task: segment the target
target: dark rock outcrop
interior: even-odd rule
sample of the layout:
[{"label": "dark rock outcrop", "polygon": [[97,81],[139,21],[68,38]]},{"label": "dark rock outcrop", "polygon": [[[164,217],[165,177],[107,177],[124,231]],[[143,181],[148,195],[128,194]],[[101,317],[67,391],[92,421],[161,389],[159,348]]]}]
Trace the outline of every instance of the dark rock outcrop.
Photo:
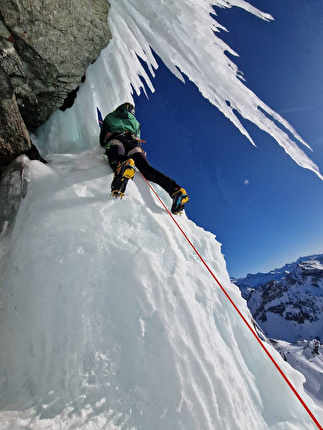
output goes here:
[{"label": "dark rock outcrop", "polygon": [[107,46],[111,36],[107,23],[108,5],[107,0],[58,0],[54,2],[47,0],[8,0],[0,3],[0,85],[1,113],[0,134],[0,168],[17,156],[31,149],[27,129],[31,130],[36,128],[48,119],[55,110],[64,104],[65,98],[79,86],[88,66],[97,59],[102,49]]},{"label": "dark rock outcrop", "polygon": [[3,169],[3,174],[0,183],[0,240],[2,240],[11,230],[14,224],[18,210],[20,205],[20,201],[23,195],[22,178],[22,172],[29,161],[26,156],[23,155],[16,158],[16,159]]},{"label": "dark rock outcrop", "polygon": [[31,149],[31,145],[28,132],[20,113],[18,107],[14,93],[8,76],[0,65],[0,160],[1,158],[0,165],[6,165],[18,155],[30,150]]}]

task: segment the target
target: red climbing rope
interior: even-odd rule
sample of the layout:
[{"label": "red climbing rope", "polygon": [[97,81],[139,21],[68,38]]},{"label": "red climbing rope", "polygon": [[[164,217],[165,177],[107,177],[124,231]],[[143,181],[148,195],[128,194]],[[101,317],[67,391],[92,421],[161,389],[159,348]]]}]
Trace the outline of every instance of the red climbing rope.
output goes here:
[{"label": "red climbing rope", "polygon": [[284,379],[305,409],[319,429],[323,430],[323,428],[320,424],[304,401],[289,380],[276,361],[267,349],[255,331],[247,320],[240,311],[234,302],[219,281],[197,250],[175,219],[162,200],[158,195],[154,189],[144,176],[142,175],[146,182],[163,206],[171,218],[182,233],[195,252],[211,275],[223,292],[242,319],[248,327],[253,335]]}]

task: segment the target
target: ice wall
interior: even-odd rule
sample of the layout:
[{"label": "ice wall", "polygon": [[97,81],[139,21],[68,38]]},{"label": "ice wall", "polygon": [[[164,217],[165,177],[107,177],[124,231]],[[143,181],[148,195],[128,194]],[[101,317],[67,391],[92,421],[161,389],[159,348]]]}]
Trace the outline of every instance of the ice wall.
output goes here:
[{"label": "ice wall", "polygon": [[[0,430],[42,429],[175,430],[261,430],[315,430],[315,425],[186,241],[139,175],[128,186],[128,195],[122,200],[109,199],[109,187],[112,177],[112,171],[103,160],[101,147],[75,155],[52,155],[47,166],[33,160],[26,168],[24,178],[28,184],[27,195],[23,200],[10,239],[10,262],[0,273]],[[230,283],[220,245],[212,234],[198,227],[183,215],[178,222],[247,318],[249,313],[237,287]],[[316,416],[323,421],[323,410],[314,405],[303,389],[304,377],[286,364],[275,350],[268,346],[273,355]],[[155,186],[168,207],[171,200],[165,191]]]},{"label": "ice wall", "polygon": [[226,52],[237,55],[233,50],[218,37],[220,30],[225,30],[216,19],[214,5],[218,7],[228,7],[237,6],[265,20],[273,19],[270,15],[261,12],[243,0],[175,0],[157,0],[150,2],[143,0],[110,0],[111,8],[109,15],[109,25],[113,37],[111,42],[94,65],[90,66],[86,74],[87,80],[79,92],[74,107],[64,113],[58,111],[51,118],[37,133],[39,139],[38,143],[44,153],[69,152],[91,147],[97,143],[96,106],[100,107],[105,115],[125,100],[131,100],[133,91],[138,94],[148,86],[153,92],[153,84],[139,61],[138,56],[146,63],[152,76],[157,65],[152,52],[153,49],[166,65],[179,79],[183,79],[182,73],[195,83],[203,95],[213,104],[253,143],[252,139],[234,112],[236,112],[270,134],[299,165],[313,171],[323,180],[317,166],[298,146],[291,136],[300,143],[308,146],[290,125],[285,120],[266,105],[251,91],[244,85],[242,75],[232,60],[227,57]]}]

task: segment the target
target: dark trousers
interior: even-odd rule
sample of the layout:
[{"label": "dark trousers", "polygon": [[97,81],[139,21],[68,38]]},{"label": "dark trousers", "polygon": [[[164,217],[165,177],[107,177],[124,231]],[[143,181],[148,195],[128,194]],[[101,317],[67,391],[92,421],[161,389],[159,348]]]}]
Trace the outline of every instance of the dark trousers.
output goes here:
[{"label": "dark trousers", "polygon": [[168,177],[151,166],[148,161],[145,154],[138,144],[132,145],[118,141],[118,144],[114,144],[110,146],[106,149],[106,153],[108,157],[110,165],[113,171],[115,171],[119,162],[125,161],[127,159],[132,158],[134,161],[136,166],[146,179],[159,185],[167,192],[171,195],[180,187],[174,180]]}]

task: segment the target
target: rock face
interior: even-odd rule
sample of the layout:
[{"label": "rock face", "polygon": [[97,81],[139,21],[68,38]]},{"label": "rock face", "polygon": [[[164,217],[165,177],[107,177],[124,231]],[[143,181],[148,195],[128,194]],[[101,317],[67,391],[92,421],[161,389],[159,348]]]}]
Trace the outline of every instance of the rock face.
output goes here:
[{"label": "rock face", "polygon": [[13,90],[8,76],[0,65],[0,161],[1,165],[8,164],[12,159],[16,157],[16,154],[20,154],[30,149],[30,143],[28,131],[21,117]]},{"label": "rock face", "polygon": [[[5,170],[5,173],[0,182],[0,240],[2,240],[10,231],[14,224],[15,220],[20,204],[21,197],[23,197],[22,176],[22,171],[28,164],[29,160],[25,155],[21,155],[14,160]],[[0,261],[3,256],[1,246],[0,248]]]},{"label": "rock face", "polygon": [[97,59],[102,49],[108,45],[111,35],[107,24],[108,4],[107,0],[58,0],[54,2],[50,0],[8,0],[0,2],[0,97],[1,101],[0,158],[0,167],[30,148],[30,142],[26,128],[32,130],[40,125],[58,108],[62,106],[67,95],[79,86],[88,66]]},{"label": "rock face", "polygon": [[296,262],[267,274],[250,275],[246,278],[235,280],[236,284],[241,287],[245,294],[249,291],[247,298],[248,306],[253,316],[267,336],[277,339],[282,339],[289,342],[294,342],[301,339],[310,340],[316,338],[323,340],[323,255],[315,255],[301,258]]}]

